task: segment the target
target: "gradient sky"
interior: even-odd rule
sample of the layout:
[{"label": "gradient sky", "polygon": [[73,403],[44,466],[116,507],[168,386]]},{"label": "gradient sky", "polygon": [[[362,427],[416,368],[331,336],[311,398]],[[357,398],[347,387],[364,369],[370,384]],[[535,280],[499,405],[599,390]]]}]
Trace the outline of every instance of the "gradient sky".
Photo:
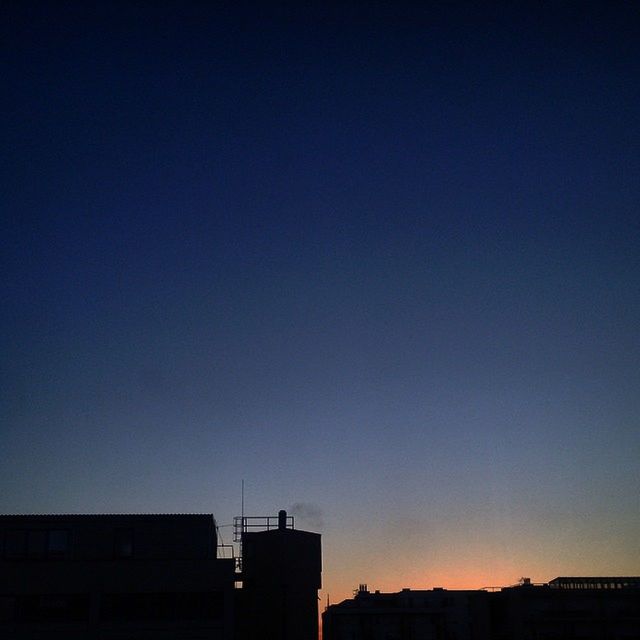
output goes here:
[{"label": "gradient sky", "polygon": [[324,599],[339,600],[361,581],[375,588],[477,587],[513,583],[524,575],[541,582],[563,574],[640,574],[640,11],[636,2],[467,4],[277,4],[126,2],[4,2],[1,20],[3,96],[0,512],[213,512],[222,526],[239,514],[241,479],[246,480],[246,514],[270,514],[297,504],[297,525],[323,533]]}]

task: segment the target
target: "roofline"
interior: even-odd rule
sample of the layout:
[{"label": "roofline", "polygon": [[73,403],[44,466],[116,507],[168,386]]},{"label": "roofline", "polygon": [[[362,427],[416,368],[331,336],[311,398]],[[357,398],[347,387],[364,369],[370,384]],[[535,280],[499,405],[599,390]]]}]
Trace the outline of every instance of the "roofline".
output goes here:
[{"label": "roofline", "polygon": [[28,514],[0,514],[0,519],[21,518],[104,518],[117,517],[140,518],[168,518],[179,517],[181,518],[200,517],[214,517],[212,513],[97,513],[93,514],[81,513],[62,513],[58,514],[46,513],[30,513]]}]

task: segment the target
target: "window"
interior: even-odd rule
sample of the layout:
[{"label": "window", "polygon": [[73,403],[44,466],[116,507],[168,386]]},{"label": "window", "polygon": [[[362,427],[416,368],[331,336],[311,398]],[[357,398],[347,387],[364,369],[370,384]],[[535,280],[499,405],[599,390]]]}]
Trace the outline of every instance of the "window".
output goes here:
[{"label": "window", "polygon": [[114,539],[114,554],[116,558],[129,558],[133,557],[133,529],[116,529]]},{"label": "window", "polygon": [[106,594],[102,597],[100,615],[102,619],[107,620],[125,621],[132,620],[179,620],[218,619],[222,618],[224,611],[224,594],[220,592],[195,592],[193,593],[134,593]]},{"label": "window", "polygon": [[51,530],[48,534],[47,556],[50,558],[63,558],[68,556],[69,552],[69,532],[65,530]]},{"label": "window", "polygon": [[32,559],[40,559],[45,557],[47,545],[47,530],[33,530],[28,532],[27,545],[27,556]]},{"label": "window", "polygon": [[18,615],[19,619],[25,622],[31,622],[78,621],[85,620],[89,617],[90,603],[90,597],[85,594],[54,594],[49,595],[28,595],[20,598]]},{"label": "window", "polygon": [[30,531],[22,530],[10,530],[6,532],[5,539],[4,556],[8,559],[31,559],[35,560],[47,558],[63,558],[68,556],[69,548],[69,532],[62,530],[52,530],[39,529]]},{"label": "window", "polygon": [[5,541],[5,558],[22,558],[26,556],[27,542],[27,532],[23,530],[11,530],[6,532]]},{"label": "window", "polygon": [[8,622],[14,620],[15,616],[16,608],[16,598],[11,596],[0,596],[0,622]]}]

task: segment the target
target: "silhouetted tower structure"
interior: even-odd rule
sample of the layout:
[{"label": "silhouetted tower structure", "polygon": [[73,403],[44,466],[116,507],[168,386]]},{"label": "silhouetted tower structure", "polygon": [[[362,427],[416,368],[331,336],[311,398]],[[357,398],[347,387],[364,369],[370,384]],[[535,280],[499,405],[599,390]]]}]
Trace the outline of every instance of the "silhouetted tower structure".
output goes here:
[{"label": "silhouetted tower structure", "polygon": [[[318,591],[321,586],[321,535],[293,529],[293,518],[280,510],[277,521],[277,527],[271,528],[271,518],[242,518],[241,529],[242,553],[242,569],[241,574],[243,586],[241,592],[243,619],[238,622],[238,630],[242,640],[318,640]],[[262,531],[249,530],[261,526],[255,522],[260,520],[265,527]]]}]

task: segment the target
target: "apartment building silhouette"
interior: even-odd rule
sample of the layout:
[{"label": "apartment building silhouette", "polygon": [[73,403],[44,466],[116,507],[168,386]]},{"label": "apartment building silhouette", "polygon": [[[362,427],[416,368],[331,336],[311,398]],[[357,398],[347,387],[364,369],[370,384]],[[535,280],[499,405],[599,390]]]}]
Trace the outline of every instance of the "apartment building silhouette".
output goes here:
[{"label": "apartment building silhouette", "polygon": [[211,514],[93,515],[36,515],[0,516],[0,637],[20,640],[51,639],[152,640],[252,640],[260,638],[295,640],[318,640],[317,590],[320,586],[321,564],[320,534],[294,530],[292,518],[282,511],[277,518],[240,518],[237,527],[243,551],[242,564],[238,558],[220,558],[216,522]]}]

